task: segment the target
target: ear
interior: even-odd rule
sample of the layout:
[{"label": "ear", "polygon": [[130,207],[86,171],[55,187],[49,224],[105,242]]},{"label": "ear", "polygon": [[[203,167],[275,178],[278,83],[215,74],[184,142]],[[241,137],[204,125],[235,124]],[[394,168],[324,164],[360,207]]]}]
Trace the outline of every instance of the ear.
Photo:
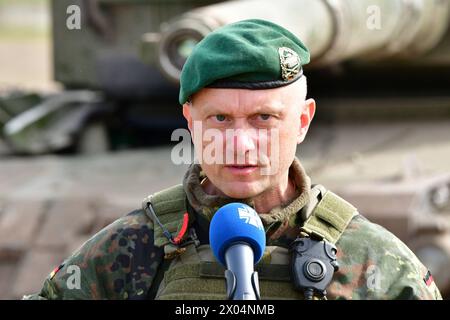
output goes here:
[{"label": "ear", "polygon": [[192,135],[192,122],[191,109],[191,104],[189,103],[184,103],[182,109],[183,107],[183,115],[184,117],[187,121],[188,127]]},{"label": "ear", "polygon": [[316,108],[316,104],[314,99],[308,99],[306,101],[300,116],[300,126],[298,135],[297,140],[297,144],[299,144],[303,142],[315,113]]}]

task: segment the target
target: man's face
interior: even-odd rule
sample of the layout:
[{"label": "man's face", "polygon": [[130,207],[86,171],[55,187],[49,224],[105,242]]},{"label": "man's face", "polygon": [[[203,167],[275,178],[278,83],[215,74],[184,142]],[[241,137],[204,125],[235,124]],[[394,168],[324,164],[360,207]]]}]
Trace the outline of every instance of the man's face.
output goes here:
[{"label": "man's face", "polygon": [[288,170],[294,159],[297,145],[303,141],[315,111],[315,103],[312,99],[305,101],[304,94],[299,81],[281,88],[262,90],[228,89],[204,88],[193,97],[192,103],[183,105],[183,113],[186,119],[193,138],[197,159],[199,159],[203,170],[214,186],[227,196],[235,198],[252,198],[272,189],[287,181]]}]

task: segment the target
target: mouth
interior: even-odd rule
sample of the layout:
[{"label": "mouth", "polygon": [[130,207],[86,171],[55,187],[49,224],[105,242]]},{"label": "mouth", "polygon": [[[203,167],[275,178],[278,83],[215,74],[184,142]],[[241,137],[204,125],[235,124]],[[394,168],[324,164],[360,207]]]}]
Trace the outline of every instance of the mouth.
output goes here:
[{"label": "mouth", "polygon": [[252,173],[258,169],[259,167],[258,165],[246,164],[242,165],[229,165],[225,166],[225,169],[229,171],[233,174],[240,175],[246,175]]}]

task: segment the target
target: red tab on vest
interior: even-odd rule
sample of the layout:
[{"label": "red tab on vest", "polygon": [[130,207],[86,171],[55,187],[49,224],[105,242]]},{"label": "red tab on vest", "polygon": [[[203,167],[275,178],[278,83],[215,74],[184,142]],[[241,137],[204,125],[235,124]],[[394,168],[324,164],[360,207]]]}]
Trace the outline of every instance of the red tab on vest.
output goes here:
[{"label": "red tab on vest", "polygon": [[173,240],[175,244],[179,244],[181,241],[187,230],[189,220],[189,216],[187,212],[185,212],[183,218],[183,222],[182,227],[179,233],[174,240]]}]

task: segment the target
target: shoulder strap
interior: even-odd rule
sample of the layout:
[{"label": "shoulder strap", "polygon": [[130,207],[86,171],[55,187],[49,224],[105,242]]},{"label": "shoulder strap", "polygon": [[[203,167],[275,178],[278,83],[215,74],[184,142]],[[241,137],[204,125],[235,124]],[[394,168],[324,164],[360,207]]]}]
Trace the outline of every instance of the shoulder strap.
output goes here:
[{"label": "shoulder strap", "polygon": [[[319,201],[307,218],[304,224],[301,228],[301,231],[313,236],[326,240],[334,244],[338,241],[341,236],[354,216],[358,214],[357,209],[345,200],[332,192],[319,185],[313,188],[313,190],[320,190],[317,196]],[[312,197],[314,197],[315,193],[311,191]]]},{"label": "shoulder strap", "polygon": [[[166,189],[149,196],[143,200],[142,206],[146,213],[154,223],[154,234],[155,246],[162,247],[170,243],[170,241],[164,233],[166,229],[172,235],[179,235],[182,230],[186,227],[186,222],[185,215],[187,214],[186,197],[184,190],[181,184]],[[159,221],[154,221],[153,211]]]}]

